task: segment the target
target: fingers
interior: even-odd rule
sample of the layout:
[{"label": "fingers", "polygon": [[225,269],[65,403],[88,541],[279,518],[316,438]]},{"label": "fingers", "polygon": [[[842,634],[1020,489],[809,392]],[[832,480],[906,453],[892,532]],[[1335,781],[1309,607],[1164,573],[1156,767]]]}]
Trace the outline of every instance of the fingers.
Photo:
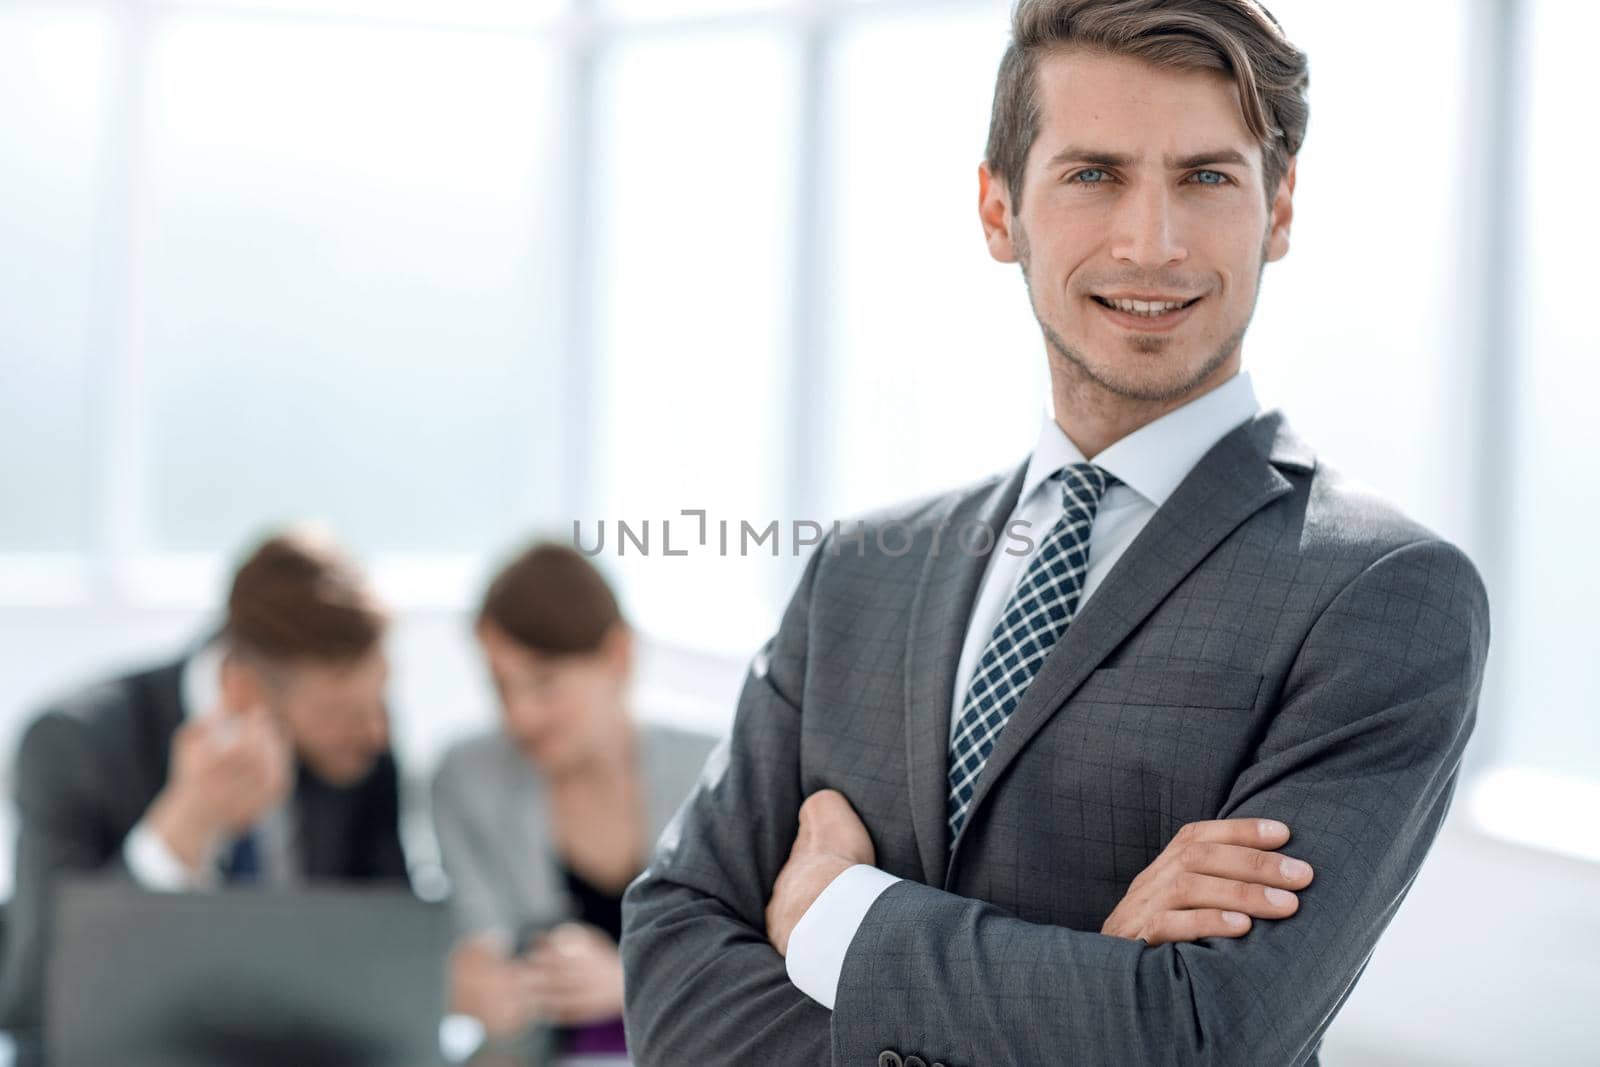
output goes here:
[{"label": "fingers", "polygon": [[1299,897],[1290,890],[1182,871],[1175,879],[1169,902],[1170,906],[1179,910],[1230,910],[1261,918],[1277,919],[1286,918],[1298,909]]},{"label": "fingers", "polygon": [[859,817],[843,794],[834,789],[824,789],[813,793],[802,803],[799,814],[802,826],[809,825],[824,832],[830,829],[847,828],[860,825]]},{"label": "fingers", "polygon": [[1275,820],[1250,817],[1196,822],[1184,825],[1156,860],[1139,875],[1102,930],[1115,936],[1132,936],[1154,944],[1210,937],[1238,937],[1252,929],[1254,919],[1286,919],[1300,907],[1297,892],[1312,883],[1314,872],[1309,863],[1274,851],[1289,842],[1290,828]]},{"label": "fingers", "polygon": [[1229,879],[1239,882],[1297,890],[1309,885],[1315,875],[1311,866],[1300,859],[1273,852],[1243,846],[1200,841],[1185,845],[1174,855],[1175,862],[1185,871]]},{"label": "fingers", "polygon": [[1249,916],[1236,911],[1207,908],[1158,913],[1139,938],[1151,946],[1172,942],[1191,942],[1203,937],[1237,937],[1247,932],[1253,924]]},{"label": "fingers", "polygon": [[875,850],[865,825],[843,794],[833,789],[824,789],[812,793],[802,804],[799,814],[799,828],[791,855],[806,852],[825,853],[848,858],[855,862],[871,864],[875,861]]},{"label": "fingers", "polygon": [[286,797],[292,785],[292,752],[276,721],[264,709],[251,711],[210,715],[193,723],[195,734],[185,737],[185,765],[221,822],[233,831],[254,822],[268,807]]},{"label": "fingers", "polygon": [[1174,837],[1168,849],[1178,849],[1196,842],[1211,842],[1236,845],[1269,850],[1279,848],[1290,839],[1290,829],[1284,824],[1276,820],[1245,817],[1232,819],[1199,821],[1185,824]]},{"label": "fingers", "polygon": [[570,957],[546,956],[519,961],[516,982],[517,993],[532,1006],[539,1017],[560,1023],[584,1022],[621,1013],[620,974],[611,982],[605,974]]}]

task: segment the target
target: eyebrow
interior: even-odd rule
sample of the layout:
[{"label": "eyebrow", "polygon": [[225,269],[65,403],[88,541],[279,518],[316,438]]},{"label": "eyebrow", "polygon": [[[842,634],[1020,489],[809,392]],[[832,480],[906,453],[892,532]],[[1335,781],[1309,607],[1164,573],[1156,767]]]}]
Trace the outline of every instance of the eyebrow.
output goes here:
[{"label": "eyebrow", "polygon": [[[1067,146],[1051,157],[1048,165],[1052,167],[1071,162],[1081,162],[1096,166],[1112,166],[1125,167],[1136,161],[1132,155],[1079,146]],[[1240,151],[1230,149],[1211,149],[1180,157],[1164,156],[1163,163],[1169,169],[1186,169],[1217,164],[1249,165],[1249,160]]]}]

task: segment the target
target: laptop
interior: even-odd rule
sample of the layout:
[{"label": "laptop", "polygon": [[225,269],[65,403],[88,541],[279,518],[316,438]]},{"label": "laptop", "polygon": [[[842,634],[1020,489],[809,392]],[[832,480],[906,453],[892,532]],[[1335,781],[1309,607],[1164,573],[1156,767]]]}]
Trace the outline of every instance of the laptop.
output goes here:
[{"label": "laptop", "polygon": [[44,1048],[50,1064],[65,1067],[117,1064],[127,1067],[279,1067],[434,1067],[440,1063],[440,1025],[445,1009],[444,977],[450,930],[442,905],[423,903],[401,889],[304,888],[285,891],[238,890],[210,893],[150,893],[123,882],[97,880],[60,883],[46,989]]}]

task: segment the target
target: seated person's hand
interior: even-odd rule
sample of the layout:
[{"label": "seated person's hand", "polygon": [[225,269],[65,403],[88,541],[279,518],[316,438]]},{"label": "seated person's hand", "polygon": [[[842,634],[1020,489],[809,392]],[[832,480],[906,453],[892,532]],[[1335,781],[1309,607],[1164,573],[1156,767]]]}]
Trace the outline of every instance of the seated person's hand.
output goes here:
[{"label": "seated person's hand", "polygon": [[874,864],[875,850],[868,831],[846,798],[836,790],[826,789],[811,794],[800,807],[797,835],[788,859],[778,875],[766,911],[766,924],[769,941],[780,955],[786,955],[789,939],[794,928],[819,895],[844,871],[857,864]]},{"label": "seated person's hand", "polygon": [[229,713],[215,711],[181,726],[171,744],[171,766],[167,783],[150,810],[150,824],[185,865],[195,870],[223,837],[244,832],[274,806],[284,801],[292,787],[293,756],[288,740],[265,708],[254,708],[243,712]]},{"label": "seated person's hand", "polygon": [[454,947],[449,960],[450,1007],[452,1011],[472,1016],[482,1023],[486,1034],[493,1038],[509,1037],[521,1033],[537,1018],[537,1007],[529,967],[525,960],[509,956],[506,945],[497,937],[485,934],[465,938]]},{"label": "seated person's hand", "polygon": [[619,948],[602,929],[571,921],[557,926],[539,937],[520,961],[526,969],[526,980],[537,1016],[555,1024],[572,1026],[615,1019],[623,1014],[623,969]]},{"label": "seated person's hand", "polygon": [[1293,891],[1311,883],[1313,871],[1308,864],[1272,851],[1289,841],[1289,829],[1277,821],[1251,818],[1191,822],[1183,826],[1157,859],[1134,879],[1128,890],[1102,927],[1101,934],[1146,941],[1148,945],[1193,941],[1203,937],[1237,937],[1251,929],[1251,917],[1285,919],[1297,910],[1298,898]]}]

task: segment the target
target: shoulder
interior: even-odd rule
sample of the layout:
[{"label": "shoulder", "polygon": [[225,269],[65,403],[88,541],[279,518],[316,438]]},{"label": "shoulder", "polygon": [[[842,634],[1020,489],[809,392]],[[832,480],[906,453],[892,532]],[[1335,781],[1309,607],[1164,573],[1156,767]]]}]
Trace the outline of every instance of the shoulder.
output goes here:
[{"label": "shoulder", "polygon": [[434,774],[433,785],[436,798],[441,793],[466,792],[494,792],[497,783],[505,781],[510,773],[525,766],[514,747],[499,730],[492,730],[458,741],[445,751]]},{"label": "shoulder", "polygon": [[36,803],[67,794],[96,795],[119,791],[131,781],[137,781],[156,750],[151,749],[152,733],[160,716],[154,687],[164,680],[169,668],[111,678],[59,696],[44,706],[25,729],[15,753],[14,786],[17,796]]},{"label": "shoulder", "polygon": [[1395,597],[1417,598],[1421,605],[1439,605],[1455,616],[1474,619],[1482,628],[1487,626],[1488,605],[1484,582],[1476,565],[1462,548],[1404,511],[1401,507],[1368,485],[1320,461],[1312,472],[1297,481],[1292,528],[1279,533],[1294,533],[1294,542],[1283,541],[1308,567],[1329,564],[1329,576],[1343,573],[1346,598],[1376,594],[1393,603]]},{"label": "shoulder", "polygon": [[708,733],[659,723],[644,723],[639,729],[648,762],[657,766],[674,766],[692,762],[697,769],[717,743],[718,738]]},{"label": "shoulder", "polygon": [[984,478],[944,492],[917,497],[840,517],[830,524],[810,563],[816,580],[836,587],[859,584],[887,587],[918,575],[926,558],[954,550],[958,544],[974,555],[988,552],[1000,535],[999,520],[1008,515],[1015,503],[1026,464],[1020,464]]},{"label": "shoulder", "polygon": [[163,686],[177,687],[177,666],[167,665],[160,668],[132,673],[100,681],[56,697],[45,705],[34,718],[23,737],[22,752],[28,753],[40,748],[54,749],[71,743],[115,750],[132,744],[156,714],[156,691]]},{"label": "shoulder", "polygon": [[943,491],[909,498],[845,516],[837,520],[830,529],[830,535],[843,538],[860,530],[866,531],[870,538],[894,530],[904,530],[914,535],[928,533],[959,518],[980,513],[985,502],[996,500],[1014,482],[1019,483],[1025,464],[1005,469],[978,480]]},{"label": "shoulder", "polygon": [[680,804],[694,789],[709,756],[718,744],[719,738],[702,732],[654,723],[645,723],[640,728],[643,771],[653,834],[657,834]]},{"label": "shoulder", "polygon": [[1307,478],[1302,492],[1304,499],[1304,548],[1329,553],[1341,551],[1376,558],[1411,543],[1443,540],[1437,533],[1402,510],[1400,506],[1367,484],[1320,460]]}]

